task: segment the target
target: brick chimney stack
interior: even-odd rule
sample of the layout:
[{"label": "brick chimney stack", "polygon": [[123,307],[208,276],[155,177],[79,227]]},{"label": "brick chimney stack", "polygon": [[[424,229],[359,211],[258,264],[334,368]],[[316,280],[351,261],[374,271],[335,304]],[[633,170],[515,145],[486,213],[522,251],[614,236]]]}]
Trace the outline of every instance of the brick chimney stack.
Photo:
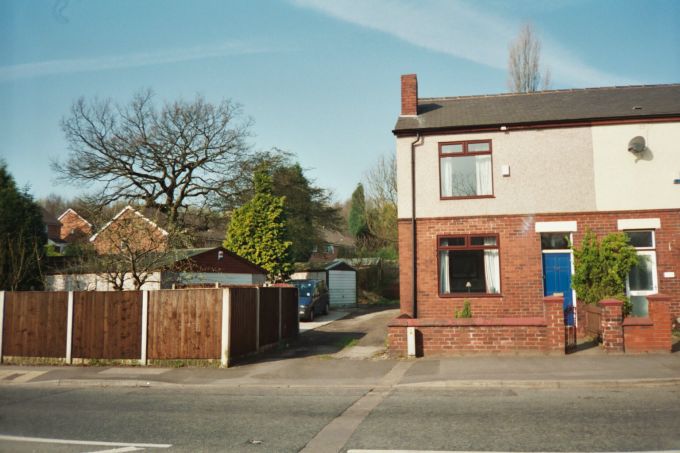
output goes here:
[{"label": "brick chimney stack", "polygon": [[417,114],[418,95],[417,78],[417,74],[407,74],[401,76],[401,116],[416,116]]}]

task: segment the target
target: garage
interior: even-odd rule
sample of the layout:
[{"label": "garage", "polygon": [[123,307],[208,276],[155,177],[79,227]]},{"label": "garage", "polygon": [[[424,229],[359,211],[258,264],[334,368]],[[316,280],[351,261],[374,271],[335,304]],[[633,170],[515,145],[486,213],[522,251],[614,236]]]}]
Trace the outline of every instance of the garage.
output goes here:
[{"label": "garage", "polygon": [[357,303],[357,282],[356,271],[353,267],[341,260],[335,260],[328,263],[309,264],[303,268],[298,268],[296,272],[290,276],[293,279],[321,279],[325,281],[329,289],[329,298],[331,307],[354,307]]}]

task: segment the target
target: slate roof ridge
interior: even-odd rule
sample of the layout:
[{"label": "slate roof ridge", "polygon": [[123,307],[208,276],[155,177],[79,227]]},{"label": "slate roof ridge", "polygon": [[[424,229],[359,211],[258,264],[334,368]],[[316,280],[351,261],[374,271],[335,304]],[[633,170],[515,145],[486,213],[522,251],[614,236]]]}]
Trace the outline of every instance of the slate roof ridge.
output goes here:
[{"label": "slate roof ridge", "polygon": [[680,83],[671,83],[667,84],[651,84],[629,85],[594,87],[543,90],[532,92],[527,92],[517,93],[513,92],[454,96],[422,97],[418,97],[418,102],[423,101],[440,101],[470,99],[491,98],[501,97],[524,96],[538,96],[548,94],[555,94],[581,92],[595,91],[616,90],[647,88],[680,87]]}]

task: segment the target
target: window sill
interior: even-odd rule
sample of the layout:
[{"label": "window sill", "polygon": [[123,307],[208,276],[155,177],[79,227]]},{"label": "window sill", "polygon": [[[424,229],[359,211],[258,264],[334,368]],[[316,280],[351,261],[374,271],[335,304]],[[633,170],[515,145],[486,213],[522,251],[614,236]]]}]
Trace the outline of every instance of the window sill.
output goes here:
[{"label": "window sill", "polygon": [[439,293],[439,298],[457,298],[461,299],[470,298],[502,298],[503,296],[502,294],[482,293],[449,293],[445,294]]},{"label": "window sill", "polygon": [[454,200],[475,199],[484,199],[495,198],[495,195],[482,195],[478,196],[462,196],[448,197],[440,196],[440,200]]}]

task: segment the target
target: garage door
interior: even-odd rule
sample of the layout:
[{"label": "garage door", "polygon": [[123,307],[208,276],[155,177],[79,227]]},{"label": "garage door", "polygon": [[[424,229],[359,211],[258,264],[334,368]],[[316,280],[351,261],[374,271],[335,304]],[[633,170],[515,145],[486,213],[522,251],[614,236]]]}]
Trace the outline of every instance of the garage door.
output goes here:
[{"label": "garage door", "polygon": [[331,270],[329,273],[329,289],[330,303],[331,305],[340,306],[356,305],[356,272],[352,271],[335,271]]}]

